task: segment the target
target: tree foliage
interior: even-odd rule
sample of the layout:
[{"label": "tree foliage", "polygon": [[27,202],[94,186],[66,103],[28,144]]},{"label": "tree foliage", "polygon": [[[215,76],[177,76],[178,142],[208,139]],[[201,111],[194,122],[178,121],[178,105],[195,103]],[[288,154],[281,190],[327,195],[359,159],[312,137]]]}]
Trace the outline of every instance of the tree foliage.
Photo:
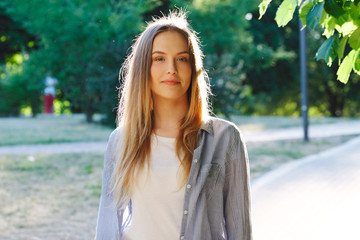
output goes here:
[{"label": "tree foliage", "polygon": [[[213,110],[217,115],[246,114],[269,115],[276,114],[298,116],[300,107],[298,56],[298,23],[293,21],[279,29],[273,19],[285,19],[280,16],[276,17],[277,7],[284,1],[274,0],[266,9],[267,14],[260,20],[256,1],[226,0],[131,0],[127,1],[109,0],[78,0],[70,1],[58,0],[34,1],[14,0],[2,0],[0,4],[0,23],[6,23],[0,26],[0,38],[2,63],[0,67],[0,115],[17,115],[21,106],[31,106],[34,115],[40,111],[42,103],[43,80],[48,71],[59,80],[57,98],[62,101],[70,102],[71,112],[86,112],[89,122],[94,112],[106,114],[108,123],[114,124],[115,114],[118,99],[116,89],[119,85],[119,69],[136,35],[142,31],[146,21],[151,20],[152,16],[159,16],[176,7],[182,7],[187,10],[190,23],[198,33],[205,56],[204,61],[205,67],[209,74],[213,97]],[[337,41],[335,35],[330,36],[328,41],[317,37],[320,22],[307,37],[318,40],[309,42],[307,50],[309,54],[315,55],[319,43],[325,42],[318,55],[331,60],[332,65],[329,69],[323,62],[316,64],[309,59],[309,97],[316,112],[325,115],[340,116],[344,114],[348,116],[359,115],[358,92],[360,80],[357,75],[351,77],[346,85],[333,80],[339,63],[332,54]],[[349,53],[351,36],[340,38],[338,44],[339,51],[344,53],[342,59]],[[293,1],[287,1],[289,5],[283,12],[293,12]],[[309,18],[308,24],[314,25],[319,21]],[[354,37],[351,44],[356,46],[357,42]],[[318,16],[319,5],[313,14]]]},{"label": "tree foliage", "polygon": [[[323,29],[323,34],[327,39],[320,47],[315,55],[317,60],[323,59],[329,67],[337,57],[339,67],[337,71],[337,79],[346,84],[352,71],[360,75],[360,0],[283,0],[277,11],[275,19],[279,27],[287,25],[293,17],[296,7],[299,7],[299,16],[304,26],[314,29],[319,26]],[[260,19],[264,14],[272,0],[263,0],[259,6]]]},{"label": "tree foliage", "polygon": [[[253,11],[254,17],[250,22],[249,30],[254,37],[254,44],[265,44],[276,50],[280,45],[284,49],[286,54],[293,53],[292,58],[280,59],[271,62],[271,67],[257,71],[257,63],[254,64],[254,69],[247,73],[248,76],[245,82],[252,87],[252,94],[253,103],[249,105],[255,107],[254,111],[249,111],[248,114],[269,115],[269,114],[299,116],[301,107],[300,100],[299,58],[298,54],[299,44],[299,28],[298,24],[299,16],[294,13],[293,20],[280,29],[274,20],[278,8],[283,0],[273,0],[267,9],[266,13],[261,19],[261,21],[257,20],[259,16],[259,10]],[[330,116],[334,117],[347,116],[359,116],[360,106],[357,104],[360,100],[358,93],[360,89],[360,75],[352,73],[346,85],[337,80],[336,74],[338,66],[338,61],[334,61],[331,67],[327,67],[325,61],[318,61],[314,58],[307,58],[308,74],[309,115],[313,117],[316,116]],[[326,40],[326,36],[321,36],[323,30],[318,26],[315,30],[306,32],[307,44],[306,51],[308,56],[315,56],[320,45]]]},{"label": "tree foliage", "polygon": [[21,25],[21,23],[13,21],[9,16],[5,14],[5,9],[0,7],[0,63],[5,63],[12,60],[11,57],[15,54],[20,52],[23,50],[30,51],[28,50],[36,48],[36,38],[32,35],[27,32]]},{"label": "tree foliage", "polygon": [[[41,84],[47,72],[51,72],[51,74],[59,79],[59,88],[58,97],[63,100],[70,100],[72,110],[76,112],[86,112],[88,122],[92,120],[92,114],[98,111],[104,112],[102,105],[106,102],[113,102],[113,106],[117,105],[115,85],[118,80],[118,70],[133,37],[139,32],[143,22],[141,17],[143,12],[150,8],[148,0],[117,1],[113,0],[65,1],[57,0],[49,1],[35,0],[31,1],[15,0],[3,0],[0,6],[6,9],[6,13],[17,22],[21,22],[23,27],[31,34],[37,37],[39,49],[35,51],[22,51],[22,55],[29,55],[22,65],[21,73],[28,83],[37,90],[37,99],[41,94]],[[12,74],[6,74],[8,79],[3,81],[11,82]]]},{"label": "tree foliage", "polygon": [[[204,63],[209,75],[211,87],[213,94],[213,109],[214,113],[227,115],[248,113],[254,111],[253,102],[252,87],[248,80],[250,71],[255,67],[259,71],[270,68],[280,50],[279,48],[274,49],[264,44],[257,45],[254,41],[254,34],[250,27],[251,12],[256,9],[257,3],[253,1],[229,0],[224,1],[202,0],[195,0],[190,3],[181,1],[172,1],[175,6],[184,6],[190,12],[189,17],[193,27],[197,31],[202,43],[202,48],[205,54]],[[246,20],[246,14],[250,14]],[[252,83],[256,86],[256,81]]]}]

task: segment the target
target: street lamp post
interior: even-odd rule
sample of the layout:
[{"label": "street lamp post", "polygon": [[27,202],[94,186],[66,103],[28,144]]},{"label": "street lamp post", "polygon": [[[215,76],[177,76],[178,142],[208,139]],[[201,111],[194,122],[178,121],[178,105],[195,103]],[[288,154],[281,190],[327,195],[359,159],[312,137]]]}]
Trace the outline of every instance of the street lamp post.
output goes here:
[{"label": "street lamp post", "polygon": [[306,55],[306,31],[305,27],[303,30],[303,25],[300,19],[299,20],[299,36],[300,50],[299,48],[300,56],[300,69],[301,91],[301,110],[303,123],[304,141],[307,142],[309,141],[308,134],[308,112],[307,91],[307,76]]}]

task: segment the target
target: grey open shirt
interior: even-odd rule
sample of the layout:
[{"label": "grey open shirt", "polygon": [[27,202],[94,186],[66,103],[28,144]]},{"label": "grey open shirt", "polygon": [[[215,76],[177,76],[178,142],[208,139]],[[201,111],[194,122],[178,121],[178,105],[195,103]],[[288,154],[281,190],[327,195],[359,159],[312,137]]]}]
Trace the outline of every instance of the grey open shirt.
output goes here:
[{"label": "grey open shirt", "polygon": [[[179,239],[194,240],[209,240],[213,239],[246,240],[252,239],[252,235],[250,215],[250,195],[248,159],[246,147],[241,134],[235,124],[216,118],[209,118],[203,125],[199,133],[199,147],[195,149],[191,168],[185,191],[182,222],[179,234]],[[119,240],[124,229],[123,211],[118,210],[113,202],[112,196],[109,192],[111,174],[113,170],[115,161],[115,150],[118,139],[121,134],[121,129],[117,128],[110,136],[104,160],[103,182],[96,231],[96,240]]]}]

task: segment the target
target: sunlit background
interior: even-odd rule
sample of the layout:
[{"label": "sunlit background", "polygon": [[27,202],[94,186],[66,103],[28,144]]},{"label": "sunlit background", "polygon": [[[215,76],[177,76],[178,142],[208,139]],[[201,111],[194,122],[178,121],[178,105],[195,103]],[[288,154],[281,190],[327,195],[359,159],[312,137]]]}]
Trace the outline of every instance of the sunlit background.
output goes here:
[{"label": "sunlit background", "polygon": [[[336,80],[337,61],[330,67],[314,58],[319,47],[325,40],[320,29],[307,32],[308,112],[311,126],[325,126],[323,133],[335,128],[340,129],[346,125],[353,126],[347,131],[320,135],[313,139],[310,130],[310,143],[302,142],[302,133],[299,54],[299,27],[297,15],[286,27],[279,28],[273,19],[281,1],[275,0],[270,4],[265,15],[259,20],[259,1],[231,0],[85,0],[1,0],[0,5],[0,239],[92,239],[95,232],[96,218],[101,186],[102,161],[107,139],[115,125],[116,110],[118,98],[119,70],[133,40],[144,28],[145,22],[176,7],[187,10],[190,22],[201,40],[205,66],[210,78],[214,114],[235,122],[248,140],[252,182],[263,178],[268,172],[289,162],[336,147],[360,135],[360,76],[352,72],[346,85]],[[272,213],[270,203],[264,202],[253,211],[258,214],[253,228],[259,239],[291,240],[296,238],[265,237],[260,234],[269,224],[270,215],[260,218],[259,209],[268,209],[267,214],[283,214],[284,218],[276,224],[285,224],[287,215],[282,212]],[[46,109],[47,77],[57,79],[51,87],[54,92],[53,110]],[[289,204],[284,207],[289,211],[296,206]],[[301,231],[301,226],[296,226],[294,231]],[[260,199],[265,197],[259,193],[255,193]],[[301,239],[328,239],[319,237]],[[292,226],[303,222],[298,219]]]}]

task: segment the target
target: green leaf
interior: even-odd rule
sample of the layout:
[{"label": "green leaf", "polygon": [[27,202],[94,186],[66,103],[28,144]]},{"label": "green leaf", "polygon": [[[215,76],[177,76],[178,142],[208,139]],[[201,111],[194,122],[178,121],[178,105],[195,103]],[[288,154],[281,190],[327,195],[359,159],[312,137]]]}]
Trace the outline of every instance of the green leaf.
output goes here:
[{"label": "green leaf", "polygon": [[309,1],[305,3],[301,6],[301,7],[299,11],[299,17],[302,22],[305,27],[306,25],[306,17],[309,12],[310,11],[314,4],[310,1]]},{"label": "green leaf", "polygon": [[344,59],[339,67],[338,71],[337,72],[337,79],[341,82],[345,84],[347,83],[349,76],[353,68],[355,60],[355,55],[357,51],[353,50],[344,58]]},{"label": "green leaf", "polygon": [[356,25],[360,27],[360,4],[356,5],[354,4],[356,3],[352,3],[352,4],[349,10],[350,14],[350,16],[352,20]]},{"label": "green leaf", "polygon": [[341,30],[339,32],[343,34],[343,36],[349,35],[353,33],[356,29],[357,29],[359,28],[355,25],[354,25],[352,21],[344,23],[341,27]]},{"label": "green leaf", "polygon": [[360,47],[360,28],[357,29],[357,30],[352,33],[349,39],[349,44],[354,50],[358,50]]},{"label": "green leaf", "polygon": [[340,40],[340,42],[338,52],[338,53],[339,65],[344,55],[344,52],[345,48],[348,38],[348,36],[344,37]]},{"label": "green leaf", "polygon": [[328,66],[331,66],[333,61],[336,57],[338,52],[339,46],[339,40],[337,36],[335,35],[333,35],[322,44],[318,50],[315,57],[316,59],[317,60],[324,59]]},{"label": "green leaf", "polygon": [[360,74],[360,51],[359,49],[356,57],[355,57],[353,69],[359,76]]},{"label": "green leaf", "polygon": [[343,8],[345,9],[350,7],[352,3],[352,0],[346,0],[343,4]]},{"label": "green leaf", "polygon": [[326,11],[322,11],[322,14],[320,19],[319,22],[320,25],[323,26],[324,22],[330,17],[332,16],[328,14],[327,15]]},{"label": "green leaf", "polygon": [[293,15],[297,5],[297,0],[284,0],[281,4],[277,10],[275,19],[277,23],[278,26],[281,27],[287,25],[287,24],[293,17]]},{"label": "green leaf", "polygon": [[258,8],[259,7],[259,18],[260,20],[265,13],[268,7],[268,6],[272,0],[264,0],[259,4]]},{"label": "green leaf", "polygon": [[309,28],[314,29],[319,23],[319,21],[322,15],[324,3],[324,1],[313,6],[309,12],[306,17],[306,24]]},{"label": "green leaf", "polygon": [[340,27],[341,26],[346,23],[352,20],[350,20],[350,16],[349,12],[346,12],[346,13],[342,15],[339,17],[334,17],[336,20],[336,25],[337,23]]},{"label": "green leaf", "polygon": [[324,24],[323,26],[325,30],[324,31],[323,35],[327,37],[325,38],[330,38],[331,35],[332,37],[336,24],[335,19],[334,17],[329,15],[329,16],[325,22],[324,20]]},{"label": "green leaf", "polygon": [[345,12],[342,7],[343,3],[343,1],[341,0],[326,0],[325,3],[324,8],[326,12],[333,16],[337,18],[344,14]]},{"label": "green leaf", "polygon": [[360,0],[355,0],[354,2],[356,6],[357,6],[360,1]]}]

